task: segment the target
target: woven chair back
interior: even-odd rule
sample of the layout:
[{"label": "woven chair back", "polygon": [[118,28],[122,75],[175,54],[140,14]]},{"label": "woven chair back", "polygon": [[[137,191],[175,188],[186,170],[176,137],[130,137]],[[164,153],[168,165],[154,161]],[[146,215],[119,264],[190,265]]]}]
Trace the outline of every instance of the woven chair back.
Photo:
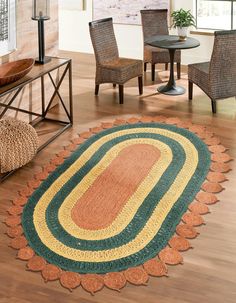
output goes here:
[{"label": "woven chair back", "polygon": [[236,30],[231,30],[229,31],[219,31],[215,32],[215,37],[213,50],[211,58],[210,65],[209,76],[210,86],[212,93],[215,98],[222,98],[227,97],[236,96]]},{"label": "woven chair back", "polygon": [[167,22],[168,16],[168,10],[166,9],[152,9],[148,10],[141,10],[141,17],[142,23],[143,35],[144,41],[149,38],[156,35],[167,35],[169,34],[168,27],[168,20]]},{"label": "woven chair back", "polygon": [[97,64],[100,65],[116,60],[119,58],[119,54],[118,49],[117,42],[115,37],[112,18],[105,18],[107,19],[103,19],[95,21],[89,23],[90,34],[95,54]]}]

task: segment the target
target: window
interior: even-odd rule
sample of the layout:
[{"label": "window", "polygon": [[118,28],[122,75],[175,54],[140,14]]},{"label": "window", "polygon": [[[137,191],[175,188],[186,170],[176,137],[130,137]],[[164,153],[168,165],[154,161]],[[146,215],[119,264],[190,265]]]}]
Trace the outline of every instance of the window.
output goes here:
[{"label": "window", "polygon": [[226,0],[222,1],[218,0],[196,0],[196,12],[197,28],[206,29],[213,29],[217,30],[226,29],[224,30],[236,29],[236,0]]},{"label": "window", "polygon": [[8,0],[2,0],[0,3],[0,41],[4,41],[8,39]]},{"label": "window", "polygon": [[16,47],[16,0],[0,0],[0,57],[5,55],[9,53],[15,49]]}]

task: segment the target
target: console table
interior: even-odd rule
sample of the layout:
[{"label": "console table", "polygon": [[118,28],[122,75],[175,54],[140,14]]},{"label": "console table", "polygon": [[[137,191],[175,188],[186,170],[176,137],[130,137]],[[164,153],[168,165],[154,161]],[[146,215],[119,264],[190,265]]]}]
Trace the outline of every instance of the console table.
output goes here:
[{"label": "console table", "polygon": [[[6,86],[0,87],[0,98],[13,92],[13,96],[5,103],[0,102],[0,110],[2,106],[4,108],[0,114],[0,119],[5,115],[8,110],[14,110],[18,112],[22,112],[36,117],[30,124],[34,126],[43,121],[48,121],[60,123],[64,126],[55,134],[39,147],[39,151],[41,150],[68,128],[72,126],[73,122],[73,107],[72,84],[72,64],[71,59],[64,59],[60,58],[52,57],[50,62],[42,65],[40,64],[35,64],[32,70],[26,76],[19,80]],[[38,79],[42,80],[41,81],[41,113],[32,112],[32,111],[12,106],[14,101],[25,86]],[[64,121],[53,119],[47,117],[48,112],[56,95],[57,95],[61,104],[62,105],[68,119],[68,121]],[[59,89],[67,73],[69,77],[69,108],[67,108],[60,94]],[[46,106],[45,93],[45,76],[48,75],[50,79],[54,89],[54,91],[49,101]],[[63,66],[65,67],[64,71],[58,80],[57,84],[53,79],[51,73],[56,70]]]},{"label": "console table", "polygon": [[[21,79],[15,82],[5,86],[0,87],[0,120],[6,114],[8,110],[13,110],[27,114],[36,117],[29,123],[33,126],[37,126],[40,122],[45,121],[54,122],[63,126],[55,133],[45,142],[40,145],[38,152],[40,151],[50,143],[67,129],[72,126],[73,122],[73,106],[72,83],[72,63],[71,59],[67,59],[52,57],[50,62],[42,65],[40,64],[35,64],[31,71],[27,75]],[[33,82],[40,79],[41,103],[41,108],[40,113],[34,112],[30,110],[16,107],[12,104],[23,89],[25,87]],[[62,106],[67,117],[68,121],[64,121],[47,117],[49,111],[53,101],[57,95],[59,102]],[[59,91],[64,79],[67,74],[69,79],[68,85],[69,99],[69,106],[66,106],[64,101]],[[51,97],[49,100],[45,100],[45,93],[46,89],[45,84],[45,76],[48,75],[53,88],[53,92]],[[60,76],[56,83],[53,78],[51,73],[56,70],[60,70],[58,69],[64,66],[64,70]],[[11,96],[5,100],[7,101],[3,103],[1,98],[8,95]],[[0,178],[0,182],[1,182],[3,178]],[[7,176],[10,174],[12,173],[8,173]]]}]

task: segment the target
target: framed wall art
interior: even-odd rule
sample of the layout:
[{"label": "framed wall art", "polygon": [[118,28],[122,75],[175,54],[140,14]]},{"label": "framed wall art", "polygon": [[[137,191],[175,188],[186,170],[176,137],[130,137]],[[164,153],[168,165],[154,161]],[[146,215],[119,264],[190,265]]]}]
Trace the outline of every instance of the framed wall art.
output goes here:
[{"label": "framed wall art", "polygon": [[104,18],[109,17],[113,17],[113,22],[120,24],[126,24],[141,25],[141,21],[140,10],[145,9],[170,9],[170,0],[93,0],[93,19],[95,20]]},{"label": "framed wall art", "polygon": [[0,0],[0,56],[3,56],[8,54],[16,49],[16,0]]}]

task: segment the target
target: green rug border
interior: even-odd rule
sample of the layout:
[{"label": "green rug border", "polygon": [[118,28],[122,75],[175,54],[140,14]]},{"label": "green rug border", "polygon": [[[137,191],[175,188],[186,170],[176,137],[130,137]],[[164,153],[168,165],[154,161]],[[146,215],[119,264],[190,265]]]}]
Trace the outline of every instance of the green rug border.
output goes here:
[{"label": "green rug border", "polygon": [[[100,136],[104,136],[119,130],[128,129],[150,127],[156,127],[176,132],[186,137],[194,144],[198,151],[200,160],[198,166],[194,175],[196,175],[194,178],[195,182],[188,185],[185,191],[192,192],[192,195],[185,195],[188,197],[183,197],[184,195],[178,200],[165,220],[159,232],[147,246],[142,250],[134,255],[121,259],[110,262],[91,263],[87,262],[75,262],[57,255],[44,246],[44,254],[35,249],[36,252],[50,262],[59,266],[63,269],[83,273],[103,273],[123,270],[134,266],[142,264],[146,261],[156,256],[160,250],[164,248],[173,234],[183,215],[199,190],[208,172],[210,164],[210,153],[205,143],[194,134],[187,130],[179,128],[175,126],[156,123],[137,123],[139,124],[125,125],[111,128],[91,137],[76,150],[76,152],[51,174],[48,179],[44,181],[38,190],[36,190],[37,194],[41,193],[46,188],[48,188],[48,182],[54,182],[54,178],[62,172],[78,158],[78,153],[82,153],[89,147],[91,143],[95,142]],[[31,247],[34,249],[34,246],[28,233],[34,232],[32,229],[26,230],[24,228],[26,237]],[[24,210],[22,218],[22,225],[24,227],[29,218]],[[169,237],[166,234],[165,238],[158,236],[167,229]],[[35,198],[36,194],[33,194],[27,205]],[[202,168],[205,168],[204,173],[202,173]],[[197,175],[199,178],[195,179]],[[173,218],[175,223],[173,225]]]},{"label": "green rug border", "polygon": [[[139,138],[150,138],[162,141],[172,147],[173,159],[171,163],[159,181],[144,201],[137,212],[135,217],[119,235],[104,240],[96,241],[83,240],[72,236],[65,231],[58,220],[58,212],[61,205],[68,194],[68,193],[72,191],[76,185],[90,170],[90,162],[96,165],[110,148],[117,144],[126,140],[135,138],[138,134],[127,135],[117,138],[111,140],[102,146],[86,164],[83,168],[76,173],[63,187],[60,195],[60,192],[54,196],[47,209],[46,216],[47,224],[54,237],[66,245],[73,248],[78,248],[81,250],[90,250],[94,251],[99,250],[104,250],[108,248],[114,248],[127,243],[134,239],[136,235],[143,227],[161,198],[174,181],[176,176],[180,171],[185,160],[184,150],[180,144],[174,140],[157,134],[152,134],[138,133]],[[31,217],[37,201],[35,199],[35,203],[31,203],[27,216]],[[156,204],[151,205],[150,200],[153,196],[158,197]],[[143,218],[142,222],[137,222],[141,217]],[[54,218],[52,225],[51,223],[52,217]],[[33,225],[32,220],[29,224]],[[82,175],[80,175],[80,171],[82,171]]]},{"label": "green rug border", "polygon": [[[90,159],[86,164],[87,169],[83,168],[82,171],[82,175],[79,177],[80,170],[67,183],[62,190],[62,195],[58,194],[51,201],[47,209],[46,218],[47,224],[50,230],[55,237],[64,244],[74,248],[78,248],[81,250],[89,250],[93,251],[111,249],[125,244],[134,239],[137,234],[144,226],[146,222],[150,217],[154,208],[158,205],[159,201],[166,191],[173,183],[177,174],[179,173],[186,158],[182,146],[174,140],[157,134],[152,134],[138,133],[139,138],[149,138],[159,140],[172,147],[173,159],[171,163],[159,181],[143,202],[132,221],[131,221],[121,233],[116,236],[103,240],[95,240],[93,241],[80,239],[72,236],[65,231],[58,220],[58,211],[66,196],[88,172],[90,168]],[[103,145],[104,148],[99,149],[91,160],[94,165],[99,162],[106,152],[114,145],[113,142],[117,144],[126,140],[135,138],[138,134],[128,135],[116,138]],[[152,205],[153,197],[156,197],[157,203]],[[51,219],[54,215],[55,222],[51,225]],[[95,162],[96,154],[99,154],[99,158]],[[71,184],[70,188],[66,188],[70,182]],[[140,222],[140,218],[142,218],[142,222]]]}]

